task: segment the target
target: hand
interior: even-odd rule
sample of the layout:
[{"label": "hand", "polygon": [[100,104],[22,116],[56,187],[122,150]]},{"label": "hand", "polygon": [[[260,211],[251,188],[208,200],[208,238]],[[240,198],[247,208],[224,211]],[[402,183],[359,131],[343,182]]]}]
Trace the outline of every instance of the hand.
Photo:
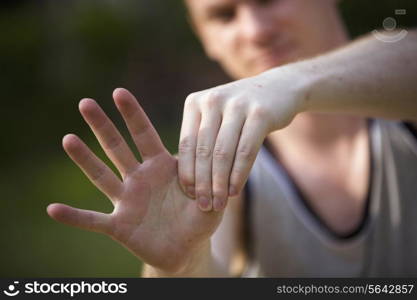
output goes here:
[{"label": "hand", "polygon": [[143,261],[161,270],[175,272],[187,267],[188,259],[194,252],[205,245],[220,222],[221,215],[217,213],[205,213],[200,210],[194,200],[186,197],[179,187],[177,176],[177,160],[166,150],[153,126],[136,100],[126,89],[116,89],[113,94],[114,100],[143,159],[143,163],[139,163],[118,131],[113,124],[94,100],[88,99],[82,100],[79,105],[80,112],[93,131],[105,152],[121,174],[122,180],[112,172],[110,168],[94,155],[90,149],[76,136],[72,134],[66,135],[63,140],[63,147],[72,160],[81,168],[95,186],[103,192],[113,202],[114,210],[109,214],[79,209],[61,204],[50,204],[47,210],[49,215],[57,221],[84,229],[106,234],[122,244]]},{"label": "hand", "polygon": [[201,210],[206,211],[212,210],[221,211],[225,206],[229,196],[236,196],[243,188],[261,145],[266,135],[289,124],[296,114],[301,111],[301,102],[303,98],[300,92],[302,84],[299,76],[287,68],[283,67],[251,78],[241,80],[204,91],[192,94],[185,100],[184,113],[179,146],[179,160],[178,173],[181,185],[185,192],[191,197],[197,197]]}]

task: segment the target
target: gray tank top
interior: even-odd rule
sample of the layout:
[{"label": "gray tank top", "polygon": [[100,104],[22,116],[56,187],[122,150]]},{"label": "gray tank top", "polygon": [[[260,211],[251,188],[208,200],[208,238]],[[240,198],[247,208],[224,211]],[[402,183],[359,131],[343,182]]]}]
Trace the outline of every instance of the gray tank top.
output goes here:
[{"label": "gray tank top", "polygon": [[372,158],[371,179],[365,216],[361,225],[351,236],[342,238],[332,234],[309,208],[298,192],[285,171],[266,148],[262,147],[253,166],[247,186],[247,215],[251,263],[244,276],[289,277],[378,277],[417,276],[417,140],[402,122],[375,120],[370,123],[371,154]]}]

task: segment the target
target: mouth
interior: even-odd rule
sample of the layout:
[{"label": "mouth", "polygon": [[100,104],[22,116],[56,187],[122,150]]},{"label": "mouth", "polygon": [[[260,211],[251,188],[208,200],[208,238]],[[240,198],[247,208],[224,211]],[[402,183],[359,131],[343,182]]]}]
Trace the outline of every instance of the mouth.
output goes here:
[{"label": "mouth", "polygon": [[279,66],[284,64],[290,62],[290,57],[293,52],[295,48],[292,43],[285,43],[287,44],[277,47],[273,48],[258,54],[253,61],[256,67],[264,70]]}]

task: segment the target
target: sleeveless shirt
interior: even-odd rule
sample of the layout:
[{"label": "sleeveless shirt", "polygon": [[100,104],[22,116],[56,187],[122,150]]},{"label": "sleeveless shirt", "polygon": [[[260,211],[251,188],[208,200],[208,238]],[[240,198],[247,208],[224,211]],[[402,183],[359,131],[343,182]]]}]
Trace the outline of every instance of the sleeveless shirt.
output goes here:
[{"label": "sleeveless shirt", "polygon": [[341,237],[332,232],[320,219],[308,205],[300,192],[283,167],[277,161],[264,145],[261,149],[251,171],[247,185],[245,205],[250,263],[244,276],[287,277],[384,277],[417,276],[417,139],[404,123],[384,120],[371,120],[369,128],[371,164],[370,179],[367,202],[361,225],[350,236]]}]

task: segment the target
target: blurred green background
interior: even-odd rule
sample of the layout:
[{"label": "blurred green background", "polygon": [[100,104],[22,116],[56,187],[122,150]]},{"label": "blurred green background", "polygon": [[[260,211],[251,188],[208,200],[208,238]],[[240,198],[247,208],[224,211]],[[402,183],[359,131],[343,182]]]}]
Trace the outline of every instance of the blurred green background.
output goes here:
[{"label": "blurred green background", "polygon": [[[141,262],[123,248],[107,237],[64,226],[49,219],[45,211],[47,203],[62,202],[78,207],[111,212],[110,202],[88,182],[82,173],[65,154],[61,147],[61,137],[70,132],[78,134],[104,159],[97,143],[78,113],[77,104],[82,97],[92,97],[98,101],[127,137],[126,130],[112,103],[111,94],[114,88],[121,86],[130,89],[137,96],[171,152],[176,153],[184,99],[189,93],[227,82],[228,78],[217,65],[207,59],[188,26],[182,2],[178,0],[1,0],[0,5],[0,96],[1,156],[0,189],[1,193],[0,224],[1,243],[0,252],[0,277],[130,277],[140,275]],[[385,17],[395,17],[401,27],[415,27],[417,22],[417,4],[415,0],[392,1],[346,0],[341,2],[342,14],[349,28],[352,38],[381,27]],[[407,16],[394,16],[394,9],[407,9]]]}]

